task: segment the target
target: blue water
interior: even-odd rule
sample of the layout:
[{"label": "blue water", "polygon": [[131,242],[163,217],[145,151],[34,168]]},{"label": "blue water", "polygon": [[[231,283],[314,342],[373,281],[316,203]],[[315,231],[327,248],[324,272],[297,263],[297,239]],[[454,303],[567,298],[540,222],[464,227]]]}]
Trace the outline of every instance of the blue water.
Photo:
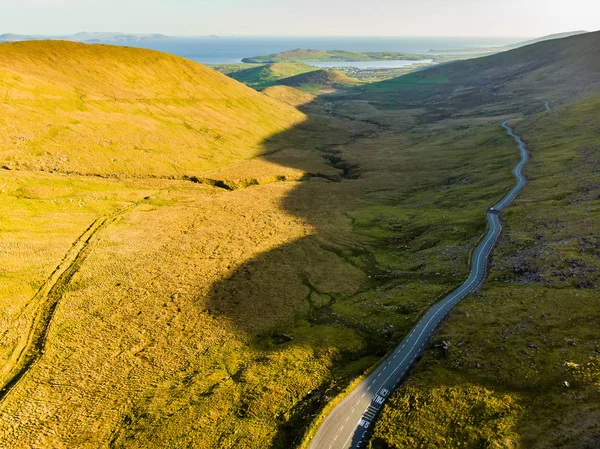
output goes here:
[{"label": "blue water", "polygon": [[381,69],[402,68],[411,67],[418,64],[424,64],[434,62],[430,59],[420,60],[416,61],[412,60],[384,60],[344,62],[308,62],[307,64],[315,67],[324,68],[352,67],[362,69]]},{"label": "blue water", "polygon": [[500,46],[527,40],[523,38],[461,38],[453,37],[449,38],[435,37],[239,37],[213,38],[208,37],[172,38],[157,39],[126,44],[129,46],[152,49],[170,53],[206,64],[219,64],[240,62],[243,58],[263,55],[300,48],[306,49],[329,50],[365,51],[393,51],[411,53],[425,53],[432,49],[441,50],[457,50],[478,47]]}]

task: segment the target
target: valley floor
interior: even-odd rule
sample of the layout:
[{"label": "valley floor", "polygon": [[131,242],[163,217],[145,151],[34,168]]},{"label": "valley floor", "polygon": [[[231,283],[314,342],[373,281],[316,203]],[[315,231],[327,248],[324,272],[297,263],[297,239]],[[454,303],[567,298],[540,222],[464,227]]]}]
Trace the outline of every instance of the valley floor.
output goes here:
[{"label": "valley floor", "polygon": [[[78,237],[99,217],[125,211],[97,234],[90,252],[61,291],[49,321],[40,354],[1,401],[0,437],[12,447],[50,446],[55,447],[172,447],[189,444],[198,447],[287,447],[299,443],[308,424],[330,398],[363,373],[404,336],[425,308],[465,277],[470,249],[487,226],[481,211],[513,183],[509,169],[517,157],[496,116],[463,123],[462,130],[449,136],[437,128],[425,126],[416,133],[412,114],[380,111],[381,125],[326,113],[335,105],[318,102],[307,107],[308,122],[264,144],[268,155],[205,173],[206,177],[239,187],[233,190],[187,181],[151,179],[120,180],[15,170],[1,170],[4,187],[4,245],[13,264],[2,281],[6,287],[21,286],[20,295],[6,297],[2,352],[7,368],[35,333],[34,320],[47,298],[35,294]],[[290,148],[269,153],[269,144],[280,149],[283,140]],[[344,103],[340,116],[354,106]],[[51,233],[54,246],[45,245]]]}]

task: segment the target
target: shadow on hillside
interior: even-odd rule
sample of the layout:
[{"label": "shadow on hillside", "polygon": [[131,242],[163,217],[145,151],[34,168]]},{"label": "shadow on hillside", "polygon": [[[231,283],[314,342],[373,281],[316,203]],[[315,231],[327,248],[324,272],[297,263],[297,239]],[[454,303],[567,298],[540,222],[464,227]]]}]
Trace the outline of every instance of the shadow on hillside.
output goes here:
[{"label": "shadow on hillside", "polygon": [[[230,276],[213,285],[209,298],[209,307],[218,319],[228,320],[260,348],[270,348],[274,351],[296,338],[295,327],[304,320],[310,326],[321,324],[353,327],[367,343],[361,354],[349,354],[350,359],[340,361],[341,365],[366,355],[382,355],[404,336],[349,323],[328,307],[332,302],[353,296],[357,291],[377,288],[396,275],[374,262],[369,250],[375,245],[402,252],[403,242],[372,236],[365,245],[353,232],[352,226],[339,226],[336,217],[361,205],[374,203],[373,192],[389,191],[387,206],[398,204],[400,196],[409,186],[393,179],[406,176],[406,167],[396,167],[394,157],[398,142],[387,138],[421,123],[430,123],[449,118],[460,108],[470,108],[472,104],[491,109],[496,115],[515,108],[510,99],[494,98],[487,103],[482,100],[489,95],[487,91],[470,92],[452,101],[442,101],[451,86],[442,85],[432,89],[410,87],[410,95],[387,91],[384,84],[381,90],[377,85],[366,91],[355,89],[346,93],[318,99],[302,108],[308,117],[307,121],[264,142],[265,161],[294,168],[310,174],[281,200],[282,209],[312,226],[313,234],[272,250],[244,263]],[[300,398],[287,418],[279,418],[279,430],[272,447],[277,449],[294,447],[299,444],[306,430],[325,403],[324,394],[334,394],[347,385],[351,378],[339,379],[334,390],[329,378],[318,389],[319,393]],[[295,156],[283,160],[277,150],[283,146],[294,146],[299,149]],[[344,308],[361,309],[361,303],[344,301]],[[372,108],[373,116],[360,115],[365,105]],[[404,122],[407,110],[416,120],[411,124]],[[380,138],[377,146],[368,141]],[[449,287],[458,280],[449,280]]]},{"label": "shadow on hillside", "polygon": [[[331,324],[334,319],[328,307],[332,301],[351,296],[359,290],[368,287],[373,264],[357,262],[369,259],[370,255],[348,232],[352,226],[338,227],[339,210],[353,205],[368,192],[371,181],[363,178],[363,167],[348,157],[343,147],[364,139],[374,139],[383,128],[371,122],[344,118],[332,112],[336,103],[348,101],[347,97],[333,96],[299,108],[309,117],[305,122],[264,142],[265,155],[263,160],[303,171],[308,174],[281,201],[280,207],[287,213],[299,218],[313,228],[312,234],[272,250],[244,263],[230,276],[213,285],[209,298],[208,307],[215,318],[227,320],[264,350],[269,347],[278,352],[292,339],[291,345],[297,343],[294,328],[300,320],[310,325]],[[330,378],[316,391],[297,401],[287,418],[263,417],[279,420],[279,430],[271,447],[286,449],[297,446],[316,413],[326,404],[324,393],[331,393],[332,383]],[[389,349],[382,336],[369,335],[360,330],[367,345],[362,351],[366,353],[382,355]],[[295,146],[298,150],[286,161],[277,150],[282,147]],[[350,379],[338,379],[334,392],[345,386]]]},{"label": "shadow on hillside", "polygon": [[[305,313],[311,291],[321,291],[321,285],[343,284],[356,273],[350,273],[354,268],[346,269],[337,267],[344,249],[340,242],[347,241],[348,237],[337,233],[342,230],[326,220],[328,209],[342,202],[349,203],[347,190],[361,191],[361,166],[347,158],[342,148],[361,139],[374,138],[377,134],[377,127],[370,123],[360,123],[358,132],[355,121],[332,116],[328,112],[331,107],[331,101],[318,100],[314,103],[300,108],[308,116],[305,122],[264,142],[265,155],[261,157],[264,161],[299,170],[307,174],[281,201],[280,206],[287,214],[300,218],[314,229],[311,235],[261,255],[237,268],[233,275],[213,286],[210,305],[212,310],[233,321],[239,329],[252,335],[284,325],[297,316]],[[295,147],[295,152],[286,152],[290,157],[282,156],[281,147]],[[324,226],[330,228],[324,233],[320,233]],[[327,295],[333,292],[322,291]]]},{"label": "shadow on hillside", "polygon": [[[524,113],[542,110],[542,104],[531,100],[509,84],[549,62],[540,56],[534,58],[525,66],[506,60],[508,53],[472,61],[466,61],[365,87],[355,88],[343,94],[320,99],[301,108],[308,116],[307,121],[264,142],[264,160],[310,173],[282,201],[281,206],[288,213],[311,225],[314,233],[245,262],[229,277],[213,285],[210,295],[210,307],[217,315],[230,321],[260,347],[277,347],[290,341],[296,320],[305,320],[313,324],[335,319],[335,315],[327,312],[329,301],[347,297],[361,288],[373,288],[378,284],[367,279],[386,273],[374,273],[372,265],[356,262],[368,259],[368,250],[353,238],[351,227],[341,228],[328,221],[326,212],[329,207],[348,210],[367,198],[370,192],[392,186],[386,186],[385,167],[379,172],[368,171],[362,163],[369,156],[346,150],[348,146],[362,139],[374,139],[380,133],[397,131],[403,127],[394,122],[394,116],[402,109],[415,111],[418,116],[417,123],[442,120],[452,117],[458,111],[472,115],[500,115],[517,110]],[[314,416],[324,404],[321,395],[309,394],[297,402],[286,418],[267,418],[279,420],[279,430],[272,447],[289,448],[297,445]],[[359,119],[339,112],[340,106],[353,102],[369,102],[386,119],[382,122],[363,116]],[[277,151],[282,145],[298,147],[297,155],[285,161]],[[387,336],[383,336],[366,350],[372,353],[385,353]],[[492,70],[499,61],[510,66],[510,70],[497,72]],[[513,54],[529,56],[530,48],[525,48]],[[331,386],[323,384],[319,390],[322,394]],[[365,329],[361,329],[364,338],[369,339]]]},{"label": "shadow on hillside", "polygon": [[[235,392],[224,399],[204,390],[200,393],[189,386],[187,397],[204,396],[243,423],[270,429],[273,422],[278,430],[269,446],[275,449],[287,449],[297,446],[315,417],[331,397],[345,388],[355,375],[366,367],[355,363],[353,367],[339,371],[366,356],[381,356],[403,337],[402,329],[370,329],[358,318],[352,323],[340,316],[368,308],[366,302],[344,301],[345,312],[338,314],[330,306],[337,301],[352,298],[357,292],[377,288],[389,280],[403,278],[376,263],[369,250],[376,247],[403,253],[408,242],[370,234],[366,237],[354,231],[352,217],[344,213],[366,205],[397,205],[410,188],[405,178],[421,167],[404,166],[395,156],[402,141],[394,133],[409,131],[412,126],[451,117],[454,111],[471,103],[488,105],[479,99],[490,97],[495,114],[510,105],[484,89],[447,102],[444,98],[453,86],[409,86],[399,92],[384,82],[365,90],[361,88],[318,99],[300,108],[308,116],[304,122],[265,141],[262,160],[285,169],[291,168],[307,174],[301,182],[297,182],[279,202],[283,213],[300,220],[311,228],[311,234],[275,248],[237,266],[231,275],[214,284],[198,312],[211,314],[217,322],[230,323],[248,343],[250,367],[241,366],[227,378]],[[324,363],[317,377],[320,386],[307,387],[297,366],[286,367],[286,363],[299,363],[299,353],[306,355],[306,361]],[[424,164],[431,153],[416,151],[407,159],[414,164]],[[346,339],[361,337],[359,345],[350,350]],[[276,369],[288,380],[270,380]],[[406,312],[407,329],[417,312]],[[120,434],[134,438],[136,434],[124,427]],[[232,434],[240,430],[239,439],[246,430],[228,429]],[[306,366],[306,377],[315,376]],[[415,277],[417,283],[424,285],[426,281]],[[290,354],[290,359],[283,360],[282,353]],[[447,284],[457,283],[459,279],[450,279]],[[374,213],[373,224],[380,218]],[[240,446],[248,442],[237,439]]]},{"label": "shadow on hillside", "polygon": [[[366,327],[346,322],[329,308],[332,302],[351,297],[358,291],[376,288],[395,276],[374,262],[369,250],[370,245],[379,245],[402,252],[404,242],[373,238],[365,244],[353,233],[352,225],[342,226],[338,220],[344,213],[361,205],[373,203],[373,192],[389,192],[388,206],[397,204],[406,185],[393,179],[406,176],[406,167],[396,167],[394,161],[395,141],[373,145],[371,140],[408,130],[416,124],[442,120],[452,115],[453,108],[464,107],[464,101],[477,101],[477,96],[468,96],[460,102],[423,108],[423,100],[443,97],[449,86],[429,90],[413,89],[411,94],[404,96],[393,92],[357,89],[322,98],[301,108],[308,118],[305,122],[264,142],[264,161],[294,168],[309,174],[281,200],[281,209],[311,226],[314,233],[262,254],[236,268],[233,274],[211,286],[208,307],[216,319],[230,322],[261,350],[279,350],[283,345],[296,343],[295,327],[305,321],[310,326],[329,324],[356,329],[366,343],[361,354],[349,354],[350,359],[368,355],[383,355],[401,338],[389,331],[377,332]],[[301,440],[307,428],[326,401],[323,395],[335,393],[346,386],[351,378],[338,379],[333,391],[331,378],[323,382],[317,393],[298,400],[287,418],[280,418],[279,429],[272,448],[294,448]],[[298,149],[288,159],[278,149],[291,146]],[[407,124],[404,113],[408,110],[416,117],[415,123]],[[372,108],[372,117],[359,114],[365,105]],[[361,307],[359,303],[348,306],[357,310]],[[385,151],[378,150],[380,145],[388,147]]]},{"label": "shadow on hillside", "polygon": [[[398,83],[398,79],[373,84],[368,90],[361,87],[318,98],[312,103],[299,108],[308,116],[306,122],[264,141],[264,161],[299,170],[308,174],[281,200],[281,209],[309,224],[314,231],[312,235],[275,249],[243,264],[229,277],[214,285],[210,295],[210,309],[222,318],[231,320],[240,331],[256,336],[281,331],[296,318],[309,316],[319,308],[310,301],[314,292],[336,299],[352,294],[357,288],[343,288],[357,283],[352,279],[358,269],[362,272],[364,285],[369,276],[386,278],[386,273],[378,273],[373,263],[356,263],[369,258],[368,248],[361,244],[348,226],[342,227],[334,220],[358,205],[373,202],[373,192],[389,191],[391,200],[387,204],[395,205],[406,184],[394,183],[394,177],[406,177],[406,167],[395,167],[393,145],[386,143],[389,148],[379,151],[379,145],[362,145],[380,137],[410,132],[411,127],[424,123],[431,123],[451,117],[454,111],[478,100],[482,94],[469,94],[442,107],[435,103],[453,87],[447,85],[411,88],[403,94],[389,91],[389,86]],[[496,98],[494,105],[496,114],[515,106]],[[279,152],[282,147],[295,147],[295,152]],[[373,115],[360,115],[365,106]],[[410,124],[403,113],[411,115],[414,121]],[[434,104],[424,109],[425,100]],[[391,244],[383,241],[375,244]]]}]

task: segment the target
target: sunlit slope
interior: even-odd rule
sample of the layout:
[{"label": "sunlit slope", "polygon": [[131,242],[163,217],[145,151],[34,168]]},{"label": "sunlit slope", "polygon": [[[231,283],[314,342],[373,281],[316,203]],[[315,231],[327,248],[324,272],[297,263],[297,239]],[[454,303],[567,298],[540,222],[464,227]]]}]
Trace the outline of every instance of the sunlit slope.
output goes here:
[{"label": "sunlit slope", "polygon": [[54,41],[0,44],[0,160],[0,164],[11,168],[107,175],[152,176],[179,176],[196,173],[223,164],[235,162],[261,153],[263,140],[302,121],[305,117],[294,108],[267,97],[225,76],[194,62],[149,50]]},{"label": "sunlit slope", "polygon": [[356,79],[349,77],[342,73],[332,70],[323,69],[301,74],[280,80],[278,84],[294,87],[310,93],[316,93],[325,89],[331,89],[346,88],[358,85],[360,82]]},{"label": "sunlit slope", "polygon": [[279,85],[281,86],[271,86],[262,91],[266,95],[280,101],[297,107],[299,106],[308,104],[314,101],[316,97],[313,95],[292,87]]},{"label": "sunlit slope", "polygon": [[285,62],[280,62],[247,69],[232,73],[231,77],[251,87],[258,89],[262,89],[277,84],[282,79],[318,70],[318,69],[305,64]]},{"label": "sunlit slope", "polygon": [[249,86],[259,90],[278,85],[289,86],[311,93],[317,93],[325,89],[347,88],[359,84],[359,81],[340,72],[333,70],[319,69],[305,64],[289,62],[276,62],[231,73],[229,76]]}]

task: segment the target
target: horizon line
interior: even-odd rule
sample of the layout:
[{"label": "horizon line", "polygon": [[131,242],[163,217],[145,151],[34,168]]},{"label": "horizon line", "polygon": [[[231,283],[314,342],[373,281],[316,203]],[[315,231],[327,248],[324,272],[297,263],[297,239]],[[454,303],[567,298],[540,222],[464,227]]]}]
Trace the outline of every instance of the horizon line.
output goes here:
[{"label": "horizon line", "polygon": [[534,35],[429,35],[425,34],[417,35],[387,35],[365,34],[288,34],[237,34],[233,33],[229,34],[169,34],[157,32],[136,32],[114,31],[80,31],[72,33],[30,33],[8,32],[0,33],[0,35],[34,36],[55,37],[66,37],[84,33],[97,34],[148,35],[146,36],[159,35],[164,37],[185,38],[198,38],[217,37],[221,38],[234,37],[280,38],[358,38],[362,37],[367,38],[509,38],[522,38],[541,37],[550,35],[582,31],[583,32],[590,32],[585,30],[573,30],[571,31],[560,31],[540,36]]}]

